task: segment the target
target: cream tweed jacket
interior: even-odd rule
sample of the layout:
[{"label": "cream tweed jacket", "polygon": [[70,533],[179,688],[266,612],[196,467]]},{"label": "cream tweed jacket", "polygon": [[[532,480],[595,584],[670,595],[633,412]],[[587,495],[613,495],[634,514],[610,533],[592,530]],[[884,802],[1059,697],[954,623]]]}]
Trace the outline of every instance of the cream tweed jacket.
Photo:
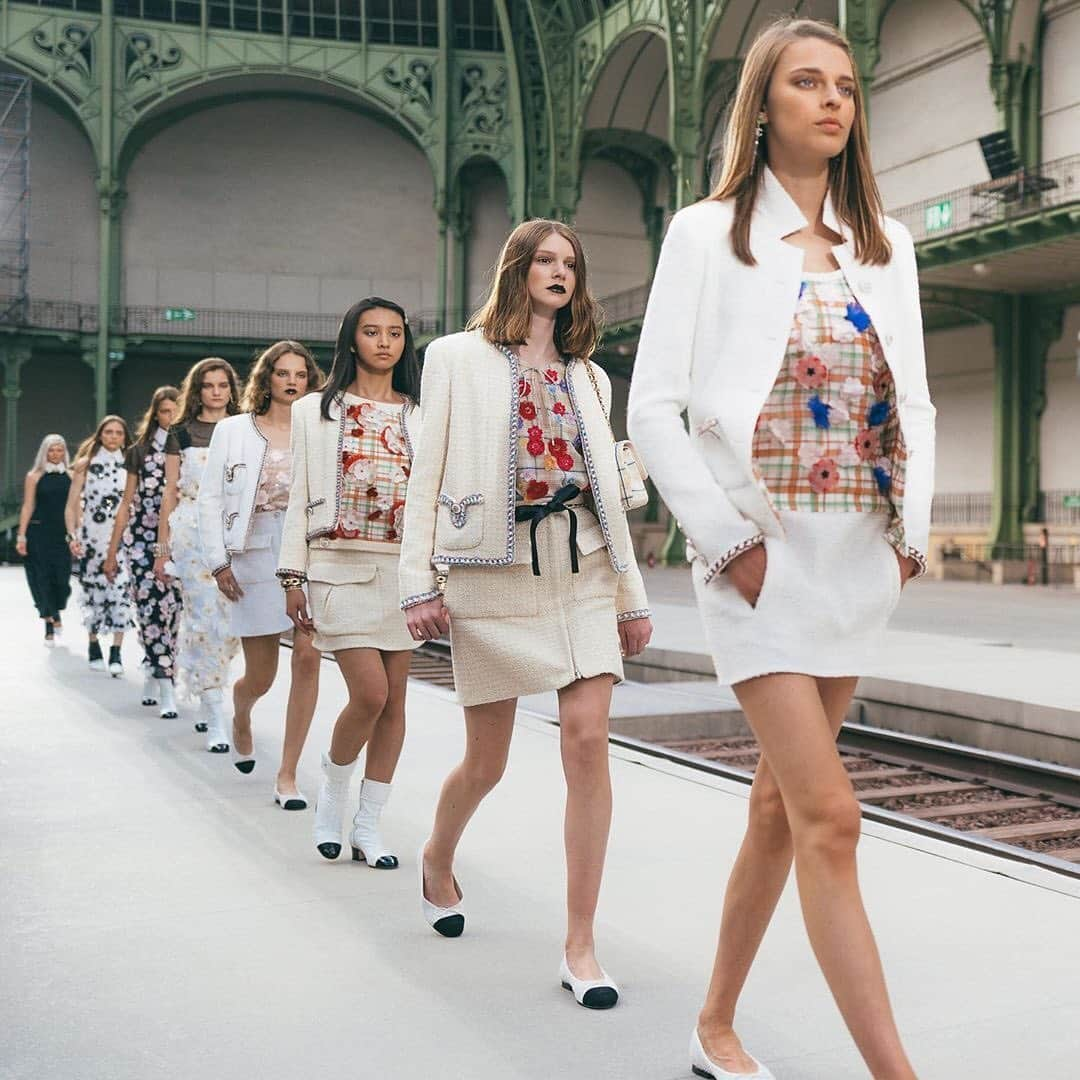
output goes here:
[{"label": "cream tweed jacket", "polygon": [[[514,563],[517,448],[516,424],[519,365],[516,356],[489,343],[478,330],[438,338],[427,347],[422,382],[424,425],[415,453],[406,501],[400,568],[402,607],[407,608],[439,596],[436,567],[471,566],[506,566]],[[582,551],[604,546],[619,580],[615,603],[620,621],[648,616],[647,600],[621,501],[613,438],[604,410],[610,409],[611,389],[607,375],[598,365],[592,365],[604,402],[603,410],[583,361],[572,359],[566,364],[569,393],[578,418],[583,452],[598,519],[599,535],[578,534]]]}]

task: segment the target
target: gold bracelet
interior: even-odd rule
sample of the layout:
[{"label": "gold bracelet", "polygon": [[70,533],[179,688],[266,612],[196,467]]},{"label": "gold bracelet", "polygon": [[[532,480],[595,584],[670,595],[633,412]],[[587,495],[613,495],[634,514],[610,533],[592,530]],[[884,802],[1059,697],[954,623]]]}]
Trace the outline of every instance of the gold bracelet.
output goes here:
[{"label": "gold bracelet", "polygon": [[279,578],[283,590],[288,591],[294,589],[302,589],[305,583],[303,578],[296,576],[283,576]]}]

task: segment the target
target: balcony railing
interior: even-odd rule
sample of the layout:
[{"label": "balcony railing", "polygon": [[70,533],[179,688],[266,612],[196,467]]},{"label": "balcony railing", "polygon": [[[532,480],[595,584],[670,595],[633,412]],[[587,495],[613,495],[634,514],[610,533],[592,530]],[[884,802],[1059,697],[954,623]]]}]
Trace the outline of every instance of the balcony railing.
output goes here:
[{"label": "balcony railing", "polygon": [[931,521],[932,525],[949,526],[969,526],[981,528],[988,526],[991,520],[991,493],[987,492],[977,493],[951,493],[935,495],[932,502]]},{"label": "balcony railing", "polygon": [[927,241],[1019,217],[1037,211],[1080,201],[1080,154],[1043,164],[1008,181],[983,182],[958,189],[890,211],[890,215],[906,225],[916,242]]}]

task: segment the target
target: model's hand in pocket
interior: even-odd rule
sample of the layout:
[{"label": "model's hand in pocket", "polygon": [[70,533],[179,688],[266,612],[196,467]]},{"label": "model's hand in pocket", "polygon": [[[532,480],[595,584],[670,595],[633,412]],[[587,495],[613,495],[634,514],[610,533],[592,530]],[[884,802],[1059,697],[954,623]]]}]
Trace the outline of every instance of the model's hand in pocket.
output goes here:
[{"label": "model's hand in pocket", "polygon": [[899,566],[901,589],[905,586],[910,579],[915,575],[920,568],[919,563],[911,557],[900,555],[899,552],[895,552]]},{"label": "model's hand in pocket", "polygon": [[419,641],[435,640],[443,636],[449,631],[450,623],[449,613],[441,596],[435,599],[408,608],[405,612],[409,632],[413,639]]},{"label": "model's hand in pocket", "polygon": [[226,567],[218,572],[215,576],[215,580],[217,584],[219,591],[231,601],[238,601],[244,594],[233,573],[230,567]]},{"label": "model's hand in pocket", "polygon": [[767,565],[767,559],[764,544],[757,544],[733,560],[722,572],[732,583],[746,602],[752,607],[756,607],[764,582]]}]

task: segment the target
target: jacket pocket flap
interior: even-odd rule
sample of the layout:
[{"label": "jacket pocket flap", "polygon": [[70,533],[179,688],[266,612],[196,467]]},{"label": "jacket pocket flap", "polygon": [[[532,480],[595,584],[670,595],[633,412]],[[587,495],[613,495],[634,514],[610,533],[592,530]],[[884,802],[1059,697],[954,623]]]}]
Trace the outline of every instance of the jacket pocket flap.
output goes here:
[{"label": "jacket pocket flap", "polygon": [[342,565],[337,562],[322,562],[312,557],[308,570],[308,576],[310,580],[333,585],[358,584],[368,583],[375,579],[377,571],[377,566],[369,564],[352,564]]},{"label": "jacket pocket flap", "polygon": [[597,523],[596,525],[579,528],[577,534],[577,546],[580,554],[585,555],[590,554],[605,546],[605,541],[601,527]]}]

